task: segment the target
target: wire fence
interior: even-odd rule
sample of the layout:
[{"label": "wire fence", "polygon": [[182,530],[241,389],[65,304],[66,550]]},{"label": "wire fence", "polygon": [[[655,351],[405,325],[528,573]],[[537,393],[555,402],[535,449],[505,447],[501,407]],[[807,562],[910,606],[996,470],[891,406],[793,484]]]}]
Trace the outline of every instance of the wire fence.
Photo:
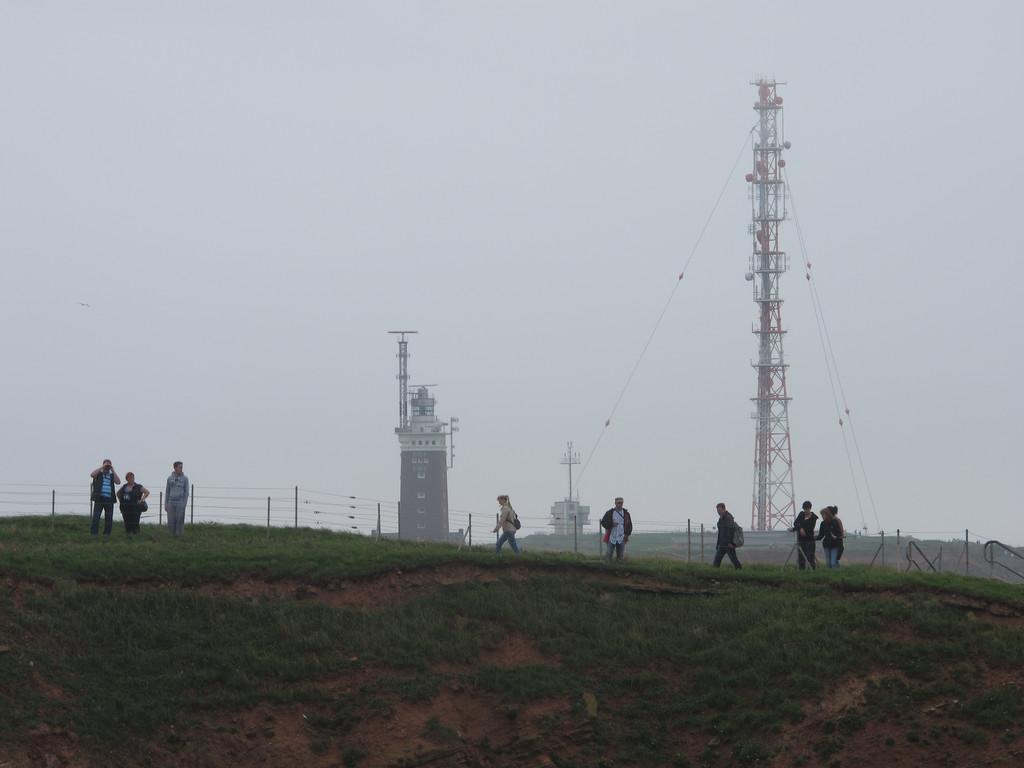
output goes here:
[{"label": "wire fence", "polygon": [[[395,501],[373,499],[344,494],[294,487],[203,487],[192,485],[186,510],[186,523],[213,523],[322,528],[373,535],[380,531],[397,535],[399,506]],[[60,514],[92,514],[91,486],[72,485],[52,486],[25,484],[0,484],[0,516]],[[167,521],[163,509],[163,490],[150,489],[149,511],[142,514],[141,523],[162,524]]]},{"label": "wire fence", "polygon": [[[400,502],[292,486],[288,487],[205,487],[192,485],[186,512],[186,523],[248,524],[270,528],[291,527],[318,528],[364,535],[399,538]],[[907,571],[956,572],[1024,583],[1024,555],[1019,548],[973,531],[897,531],[889,532],[853,532],[847,539],[847,563],[861,563]],[[677,523],[661,521],[638,526],[633,538],[642,544],[630,547],[635,556],[661,555],[690,562],[711,562],[715,552],[716,530],[713,524],[684,520]],[[92,514],[91,485],[0,484],[0,517]],[[603,554],[602,532],[596,522],[567,533],[550,533],[549,527],[565,530],[564,521],[554,516],[533,516],[521,515],[524,535],[531,532],[529,550],[571,552],[589,555]],[[784,531],[748,532],[741,559],[749,563],[769,563],[796,568],[797,556],[793,534]],[[449,509],[450,542],[457,545],[494,544],[496,511],[476,512]],[[142,523],[164,525],[163,491],[151,491],[148,512],[142,514]],[[825,567],[824,558],[819,557],[818,567]]]}]

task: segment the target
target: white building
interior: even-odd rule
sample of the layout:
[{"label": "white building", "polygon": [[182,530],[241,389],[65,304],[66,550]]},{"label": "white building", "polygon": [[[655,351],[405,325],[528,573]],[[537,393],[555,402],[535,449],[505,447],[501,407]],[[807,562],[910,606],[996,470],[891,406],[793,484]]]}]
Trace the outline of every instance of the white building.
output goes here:
[{"label": "white building", "polygon": [[572,534],[575,526],[580,533],[589,524],[590,506],[581,506],[577,500],[562,500],[554,503],[551,508],[551,520],[552,532],[556,534]]}]

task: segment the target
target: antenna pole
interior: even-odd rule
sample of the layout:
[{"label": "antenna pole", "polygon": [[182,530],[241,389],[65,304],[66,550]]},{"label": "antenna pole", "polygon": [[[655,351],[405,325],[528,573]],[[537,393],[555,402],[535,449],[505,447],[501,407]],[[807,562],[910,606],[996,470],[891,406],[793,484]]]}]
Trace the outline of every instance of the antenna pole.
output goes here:
[{"label": "antenna pole", "polygon": [[408,408],[408,356],[406,334],[416,334],[418,331],[389,331],[388,334],[399,334],[399,372],[398,376],[399,386],[399,425],[395,431],[407,431],[409,427]]},{"label": "antenna pole", "polygon": [[571,441],[567,443],[567,450],[565,455],[560,461],[561,464],[568,465],[568,473],[569,481],[567,501],[571,502],[573,499],[572,466],[580,464],[580,453],[572,451],[573,445]]},{"label": "antenna pole", "polygon": [[781,275],[789,269],[788,256],[779,248],[779,225],[786,217],[786,186],[780,172],[786,163],[780,155],[790,145],[781,138],[782,97],[776,95],[777,83],[769,78],[751,83],[758,88],[758,98],[753,107],[758,115],[758,129],[753,141],[753,171],[745,177],[752,187],[752,220],[751,229],[753,247],[747,279],[753,282],[753,298],[759,309],[759,325],[752,329],[758,343],[758,361],[751,364],[757,372],[758,390],[754,399],[756,428],[751,530],[764,531],[787,525],[795,515],[788,407],[790,399],[787,393],[783,341],[786,331],[782,328],[779,282]]}]

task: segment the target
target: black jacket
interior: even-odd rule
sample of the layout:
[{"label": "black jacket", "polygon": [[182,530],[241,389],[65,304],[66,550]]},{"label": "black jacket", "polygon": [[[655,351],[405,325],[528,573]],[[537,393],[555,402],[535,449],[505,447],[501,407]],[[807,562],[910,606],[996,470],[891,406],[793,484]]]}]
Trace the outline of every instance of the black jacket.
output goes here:
[{"label": "black jacket", "polygon": [[815,541],[815,530],[818,517],[813,511],[810,516],[805,518],[801,512],[795,519],[793,528],[795,529],[798,535],[798,541],[805,542],[811,542]]},{"label": "black jacket", "polygon": [[117,497],[119,501],[119,505],[122,512],[141,512],[140,504],[144,488],[141,484],[135,483],[132,489],[128,491],[124,485],[117,492]]},{"label": "black jacket", "polygon": [[736,523],[732,514],[727,511],[719,517],[717,524],[718,532],[716,546],[721,547],[727,546],[733,542],[734,534]]},{"label": "black jacket", "polygon": [[822,541],[823,547],[831,549],[842,546],[842,527],[838,520],[832,519],[830,520],[823,520],[820,525],[818,534],[815,538]]},{"label": "black jacket", "polygon": [[[613,508],[607,511],[602,518],[600,523],[603,528],[610,531],[613,527],[613,514],[616,510]],[[625,536],[628,537],[632,534],[633,528],[631,517],[627,509],[623,508],[621,511],[625,522],[624,527]]]},{"label": "black jacket", "polygon": [[105,497],[101,496],[103,486],[104,472],[98,472],[92,479],[92,485],[91,500],[95,502],[103,498],[113,501],[116,496],[116,488],[117,484],[114,480],[114,474],[112,471],[109,476],[111,480],[111,496]]}]

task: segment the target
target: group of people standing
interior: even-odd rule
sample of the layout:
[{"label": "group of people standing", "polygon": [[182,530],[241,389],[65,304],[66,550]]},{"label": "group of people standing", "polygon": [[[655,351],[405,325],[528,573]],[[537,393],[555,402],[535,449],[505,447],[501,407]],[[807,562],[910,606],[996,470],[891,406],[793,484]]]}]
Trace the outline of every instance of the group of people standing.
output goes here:
[{"label": "group of people standing", "polygon": [[[148,510],[149,489],[136,482],[134,472],[126,472],[124,485],[109,459],[105,459],[100,467],[91,472],[92,483],[91,498],[93,506],[90,534],[98,535],[101,514],[104,518],[104,535],[109,535],[112,530],[114,502],[118,503],[124,522],[126,534],[139,534],[141,515]],[[183,472],[183,463],[177,460],[173,465],[173,471],[167,480],[164,497],[164,510],[167,514],[168,527],[170,534],[181,534],[183,530],[186,505],[189,497],[190,482]]]},{"label": "group of people standing", "polygon": [[793,527],[789,531],[797,533],[797,561],[799,570],[816,570],[816,542],[821,540],[827,568],[840,568],[840,560],[844,550],[845,529],[838,515],[838,506],[827,506],[820,510],[820,525],[815,532],[815,525],[819,518],[813,511],[813,504],[809,500],[803,502],[801,513],[795,518]]}]

